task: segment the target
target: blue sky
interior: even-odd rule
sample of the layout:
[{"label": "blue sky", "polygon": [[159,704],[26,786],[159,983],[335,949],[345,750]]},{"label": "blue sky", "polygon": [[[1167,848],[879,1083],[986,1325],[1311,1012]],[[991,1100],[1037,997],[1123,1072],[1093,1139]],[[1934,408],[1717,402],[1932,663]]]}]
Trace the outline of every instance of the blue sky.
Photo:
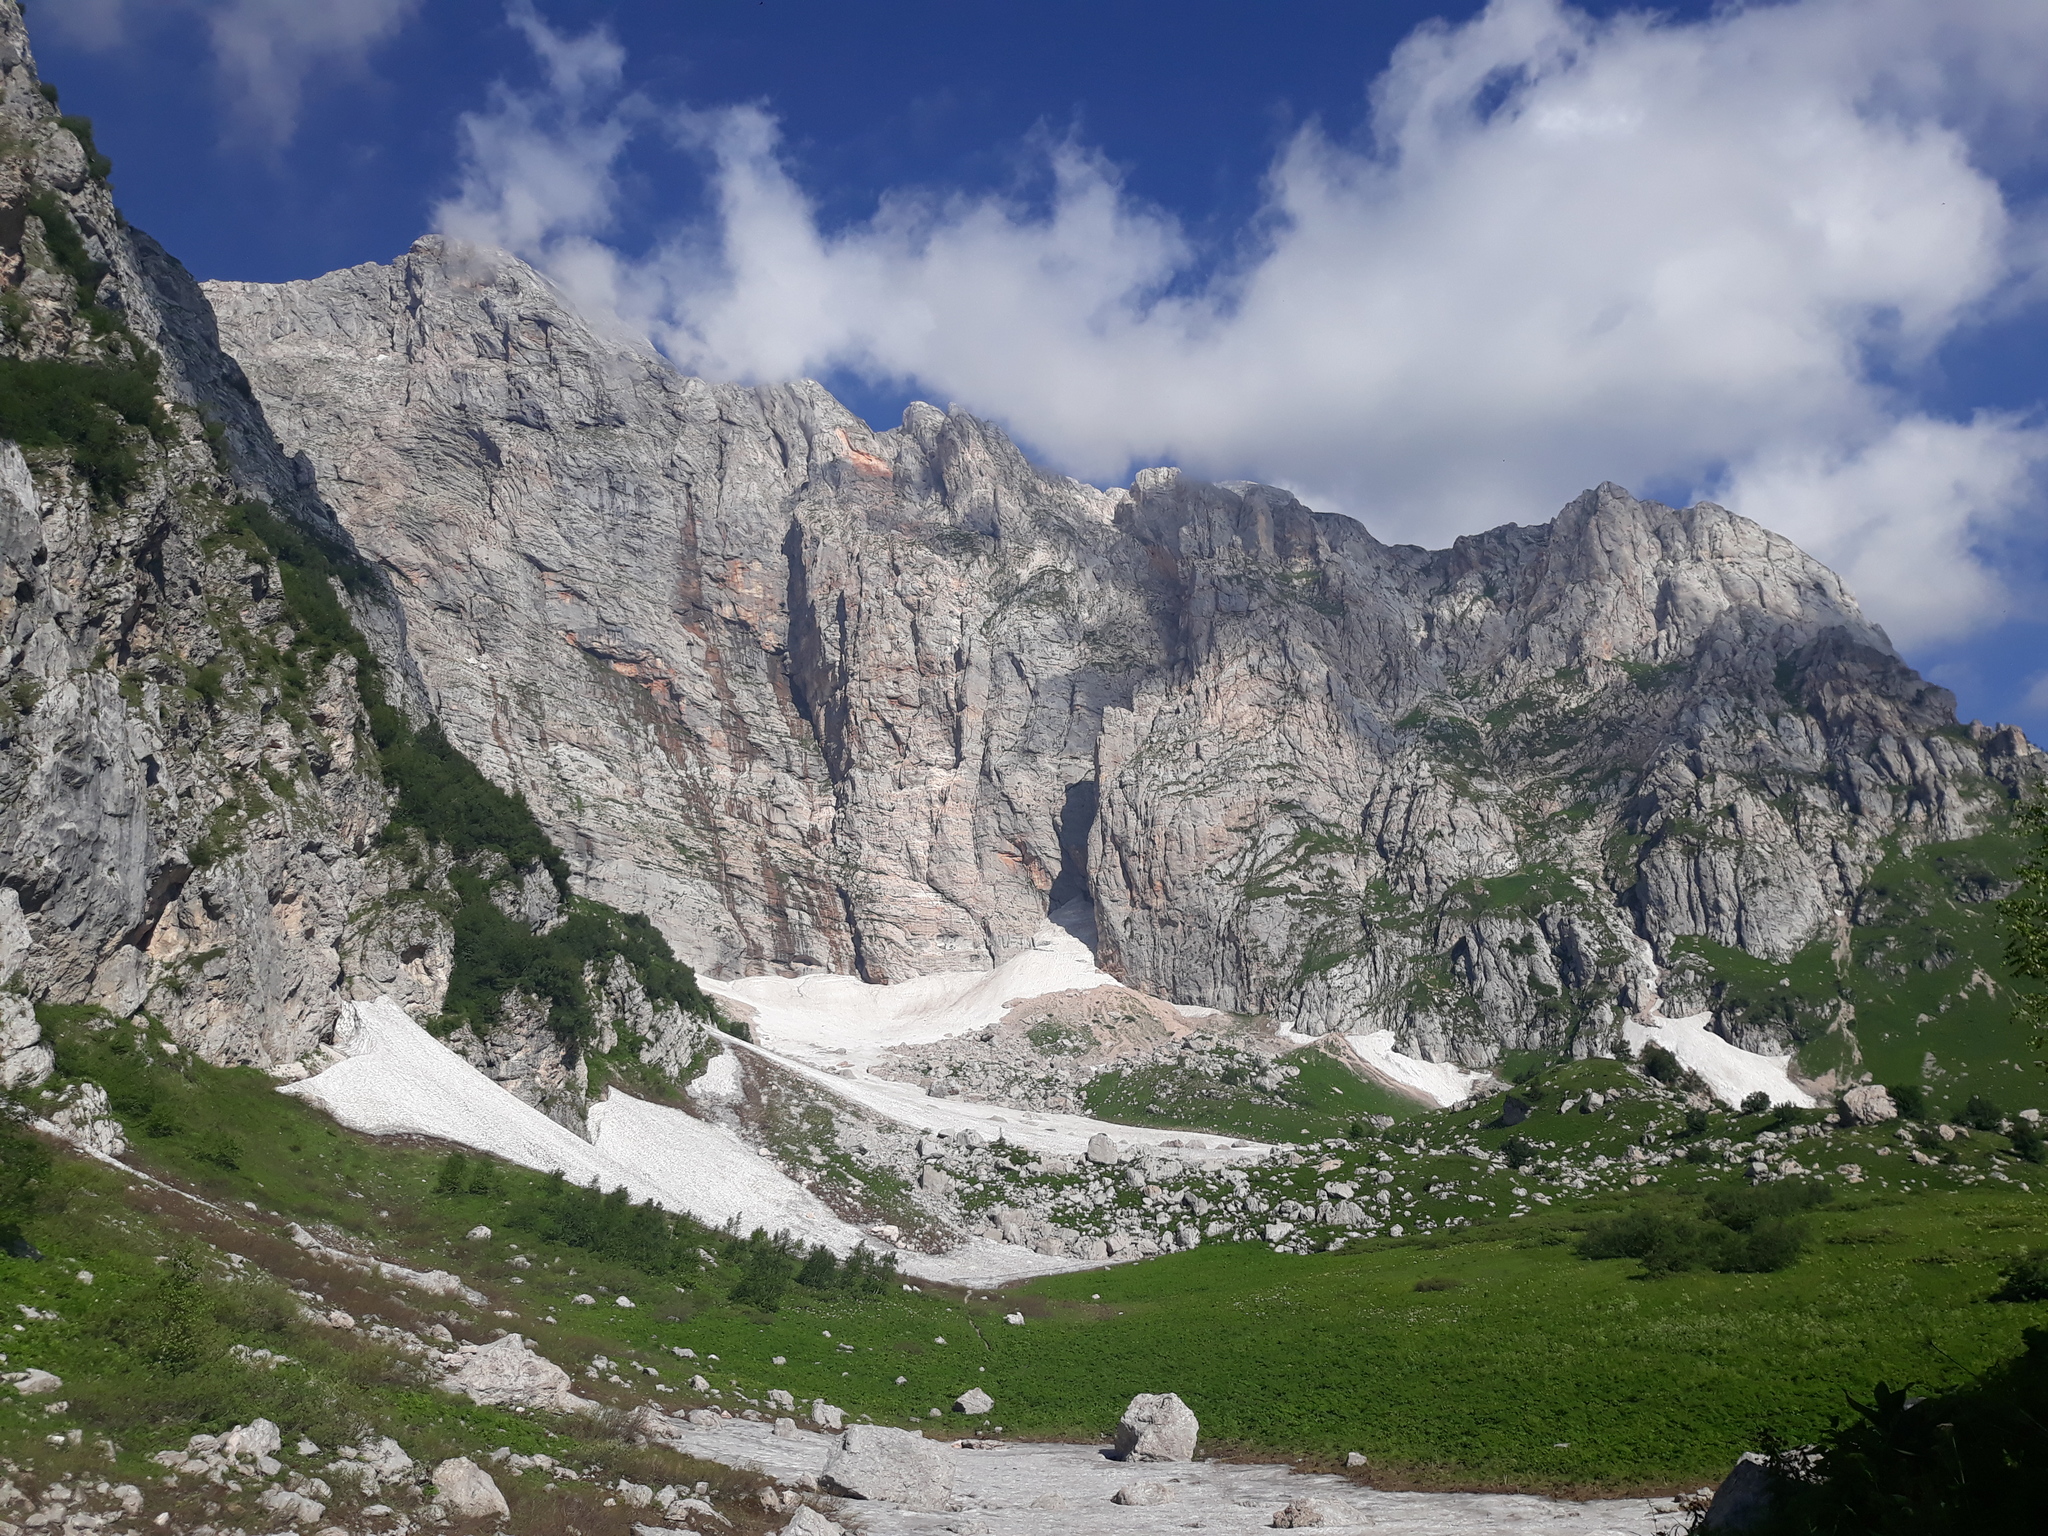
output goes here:
[{"label": "blue sky", "polygon": [[733,379],[819,375],[879,426],[919,396],[1002,420],[1038,457],[1103,484],[1151,461],[1284,484],[1393,538],[1433,544],[1502,521],[1536,522],[1603,477],[1673,501],[1708,495],[1785,532],[1844,572],[1912,661],[1957,690],[1963,713],[2048,734],[2048,385],[2048,222],[2043,216],[2048,10],[2033,0],[1798,0],[1748,7],[1495,4],[828,4],[413,0],[37,0],[30,17],[43,74],[96,123],[124,210],[204,277],[280,280],[391,257],[430,228],[505,245],[550,271],[587,309],[646,333],[686,367]]}]

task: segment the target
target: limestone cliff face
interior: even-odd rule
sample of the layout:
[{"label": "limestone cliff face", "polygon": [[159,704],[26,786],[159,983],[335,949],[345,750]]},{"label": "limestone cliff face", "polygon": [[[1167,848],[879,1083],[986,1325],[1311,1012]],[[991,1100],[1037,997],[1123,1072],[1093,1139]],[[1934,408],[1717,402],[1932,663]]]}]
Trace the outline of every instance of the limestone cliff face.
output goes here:
[{"label": "limestone cliff face", "polygon": [[[0,445],[0,878],[23,914],[26,946],[8,969],[34,997],[150,1009],[215,1060],[277,1060],[309,1048],[331,1022],[342,993],[340,947],[346,916],[378,883],[364,856],[385,814],[381,784],[360,765],[362,712],[345,658],[287,688],[274,666],[282,616],[273,570],[219,539],[221,513],[246,487],[208,439],[202,409],[249,435],[261,419],[251,401],[220,388],[235,370],[218,352],[195,368],[195,335],[178,322],[207,313],[190,279],[121,221],[78,136],[39,89],[18,7],[0,2],[0,257],[8,364],[82,365],[88,377],[132,385],[122,420],[91,471],[65,447]],[[63,385],[17,372],[7,383],[18,414]],[[270,443],[268,472],[289,480]]]},{"label": "limestone cliff face", "polygon": [[[432,723],[397,603],[320,499],[310,468],[285,456],[238,366],[220,348],[210,304],[177,262],[119,217],[83,120],[64,118],[37,78],[18,4],[0,0],[0,996],[0,1089],[32,1087],[50,1068],[28,1000],[148,1013],[208,1061],[276,1065],[296,1061],[330,1036],[343,1002],[389,994],[422,1016],[436,1014],[464,960],[457,923],[464,905],[491,900],[536,939],[564,920],[536,833],[513,806],[484,807],[493,823],[455,849],[415,819],[405,837],[387,837],[395,799],[379,743],[417,746]],[[472,948],[473,969],[511,979],[470,1011],[482,1029],[457,1040],[517,1092],[577,1123],[586,1071],[581,1048],[632,1053],[664,1073],[689,1060],[703,1027],[673,972],[652,1001],[635,962],[583,935],[585,1021],[519,991],[529,973],[506,970],[507,940]],[[430,771],[502,800],[444,755]],[[587,929],[617,917],[579,908]]]},{"label": "limestone cliff face", "polygon": [[1887,843],[1969,836],[2041,767],[2018,733],[1958,729],[1950,696],[1907,669],[1832,574],[1784,540],[1714,505],[1672,510],[1602,485],[1541,527],[1503,527],[1435,552],[1391,545],[1268,486],[1206,486],[1161,469],[1108,493],[1036,469],[991,425],[918,404],[896,429],[875,434],[816,385],[716,387],[584,326],[543,279],[512,259],[428,239],[398,260],[286,285],[208,284],[222,335],[295,465],[392,581],[411,657],[450,735],[498,782],[526,793],[589,893],[651,916],[685,957],[722,974],[826,968],[882,981],[991,965],[1028,942],[1049,908],[1095,920],[1103,962],[1135,987],[1179,1002],[1291,1016],[1310,1031],[1391,1027],[1428,1054],[1485,1063],[1506,1047],[1604,1046],[1689,937],[1779,961],[1828,936]]}]

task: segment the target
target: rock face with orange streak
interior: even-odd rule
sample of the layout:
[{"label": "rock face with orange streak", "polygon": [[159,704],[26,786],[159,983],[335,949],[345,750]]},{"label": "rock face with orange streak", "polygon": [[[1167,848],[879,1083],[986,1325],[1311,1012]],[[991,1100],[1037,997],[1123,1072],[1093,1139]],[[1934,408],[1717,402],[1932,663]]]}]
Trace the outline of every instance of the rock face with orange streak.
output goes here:
[{"label": "rock face with orange streak", "polygon": [[1972,835],[2042,763],[2017,733],[1957,729],[1950,697],[1909,670],[1832,574],[1781,538],[1712,504],[1673,510],[1603,484],[1539,527],[1502,527],[1435,552],[1395,545],[1266,485],[1207,485],[1161,469],[1108,493],[1036,468],[993,426],[921,404],[878,434],[812,382],[752,389],[687,378],[642,347],[601,337],[520,262],[429,238],[395,261],[279,286],[208,284],[223,335],[285,448],[397,589],[409,651],[451,736],[499,783],[525,792],[591,895],[651,916],[684,957],[718,975],[823,968],[888,981],[997,964],[1030,941],[1050,910],[1096,931],[1102,963],[1137,988],[1179,1003],[1283,1014],[1310,1031],[1394,1028],[1407,1049],[1482,1065],[1507,1047],[1604,1048],[1690,935],[1780,962],[1833,930],[1888,843]]}]

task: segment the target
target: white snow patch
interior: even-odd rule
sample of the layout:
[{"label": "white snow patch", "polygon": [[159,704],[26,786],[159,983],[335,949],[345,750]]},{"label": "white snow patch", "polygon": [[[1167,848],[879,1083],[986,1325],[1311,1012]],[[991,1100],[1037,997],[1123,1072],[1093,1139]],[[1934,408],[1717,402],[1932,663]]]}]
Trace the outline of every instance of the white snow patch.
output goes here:
[{"label": "white snow patch", "polygon": [[1054,993],[1122,985],[1098,969],[1086,945],[1049,922],[1040,928],[1032,948],[1013,956],[992,971],[944,973],[887,985],[870,984],[850,975],[820,974],[801,977],[756,976],[727,981],[699,978],[706,992],[747,1004],[755,1013],[751,1025],[755,1041],[780,1055],[831,1065],[844,1061],[873,1066],[892,1045],[928,1043],[995,1024],[1015,1002]]},{"label": "white snow patch", "polygon": [[1392,1030],[1380,1030],[1344,1037],[1359,1056],[1390,1078],[1418,1093],[1425,1095],[1439,1107],[1449,1107],[1463,1101],[1477,1085],[1488,1080],[1489,1074],[1446,1062],[1432,1062],[1404,1054],[1395,1048],[1396,1035]]},{"label": "white snow patch", "polygon": [[[612,1093],[588,1112],[593,1141],[587,1142],[514,1096],[429,1034],[389,999],[346,1005],[333,1048],[340,1059],[306,1080],[278,1088],[325,1110],[342,1124],[371,1135],[430,1135],[540,1171],[559,1169],[578,1185],[617,1188],[717,1226],[737,1215],[743,1228],[787,1229],[805,1243],[823,1243],[843,1255],[861,1240],[886,1251],[895,1247],[847,1223],[732,1131],[675,1110]],[[898,1250],[899,1267],[913,1277],[970,1284],[995,1284],[1029,1275],[1090,1267],[1085,1261],[1051,1257],[977,1238],[942,1256]]]},{"label": "white snow patch", "polygon": [[1642,1022],[1626,1022],[1623,1027],[1624,1038],[1639,1055],[1647,1044],[1656,1043],[1671,1051],[1683,1066],[1699,1075],[1715,1098],[1734,1107],[1752,1092],[1766,1092],[1772,1103],[1808,1107],[1817,1102],[1790,1079],[1791,1056],[1750,1053],[1724,1040],[1709,1029],[1712,1014],[1704,1013],[1676,1019],[1658,1017]]},{"label": "white snow patch", "polygon": [[706,1066],[703,1072],[687,1086],[687,1093],[692,1099],[714,1103],[735,1101],[742,1096],[742,1080],[738,1061],[729,1051],[720,1051]]}]

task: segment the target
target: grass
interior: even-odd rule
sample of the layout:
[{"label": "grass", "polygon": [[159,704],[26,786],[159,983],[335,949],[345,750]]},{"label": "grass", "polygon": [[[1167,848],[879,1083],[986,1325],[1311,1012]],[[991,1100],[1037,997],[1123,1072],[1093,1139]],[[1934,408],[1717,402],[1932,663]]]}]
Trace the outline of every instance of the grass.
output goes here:
[{"label": "grass", "polygon": [[1361,1079],[1331,1056],[1311,1046],[1291,1053],[1280,1061],[1299,1073],[1274,1090],[1259,1089],[1255,1079],[1266,1068],[1262,1059],[1246,1052],[1216,1075],[1170,1065],[1108,1071],[1091,1080],[1084,1094],[1089,1114],[1123,1123],[1250,1139],[1302,1141],[1348,1135],[1370,1116],[1404,1118],[1422,1112],[1417,1102]]},{"label": "grass", "polygon": [[[559,1238],[567,1228],[520,1218],[546,1181],[521,1169],[447,1180],[444,1148],[379,1144],[338,1128],[252,1070],[205,1067],[81,1010],[44,1012],[66,1074],[92,1074],[127,1111],[138,1163],[211,1202],[203,1207],[78,1158],[59,1155],[54,1195],[25,1225],[47,1260],[0,1259],[0,1307],[57,1311],[62,1322],[23,1321],[12,1356],[83,1382],[62,1422],[117,1441],[118,1464],[273,1405],[289,1431],[383,1424],[417,1455],[550,1447],[573,1428],[474,1407],[424,1389],[401,1359],[302,1324],[271,1281],[210,1282],[195,1325],[209,1361],[235,1342],[291,1353],[302,1367],[261,1377],[217,1365],[178,1378],[138,1367],[134,1352],[160,1336],[162,1256],[193,1240],[229,1249],[337,1306],[418,1328],[427,1307],[471,1338],[514,1327],[577,1375],[595,1357],[656,1369],[672,1388],[700,1368],[732,1408],[779,1388],[905,1426],[980,1385],[1007,1433],[1095,1441],[1135,1391],[1176,1390],[1203,1418],[1206,1449],[1338,1465],[1347,1450],[1364,1450],[1381,1482],[1574,1490],[1697,1487],[1769,1434],[1800,1443],[1874,1380],[1943,1384],[2015,1351],[2023,1326],[2048,1321],[2048,1302],[1992,1303],[2002,1270],[2048,1238],[2040,1194],[1981,1179],[1994,1165],[2030,1177],[1989,1135],[1958,1139],[1949,1165],[1909,1164],[1887,1131],[1852,1132],[1796,1144],[1824,1175],[1851,1159],[1889,1182],[1848,1188],[1808,1217],[1813,1242],[1792,1267],[1770,1274],[1681,1273],[1645,1279],[1634,1261],[1579,1258],[1578,1236],[1605,1216],[1696,1211],[1698,1195],[1740,1185],[1726,1169],[1671,1162],[1648,1188],[1575,1193],[1542,1170],[1566,1151],[1621,1153],[1669,1120],[1668,1102],[1647,1095],[1608,1114],[1557,1113],[1588,1086],[1644,1087],[1612,1061],[1553,1066],[1518,1086],[1538,1112],[1513,1130],[1475,1127],[1480,1115],[1427,1114],[1314,1161],[1259,1176],[1274,1196],[1388,1168],[1421,1211],[1442,1179],[1485,1194],[1471,1226],[1299,1256],[1237,1243],[970,1296],[938,1286],[862,1298],[792,1286],[772,1313],[729,1300],[745,1260],[679,1263],[671,1243],[652,1270]],[[475,1309],[307,1273],[282,1228],[326,1223],[352,1246],[420,1267],[451,1267],[490,1298]],[[0,1405],[0,1455],[28,1454],[53,1421],[13,1401]],[[1524,1171],[1473,1161],[1520,1137],[1538,1160]],[[1753,1134],[1766,1118],[1714,1115],[1709,1136]],[[627,1390],[582,1376],[579,1389],[623,1404]]]}]

